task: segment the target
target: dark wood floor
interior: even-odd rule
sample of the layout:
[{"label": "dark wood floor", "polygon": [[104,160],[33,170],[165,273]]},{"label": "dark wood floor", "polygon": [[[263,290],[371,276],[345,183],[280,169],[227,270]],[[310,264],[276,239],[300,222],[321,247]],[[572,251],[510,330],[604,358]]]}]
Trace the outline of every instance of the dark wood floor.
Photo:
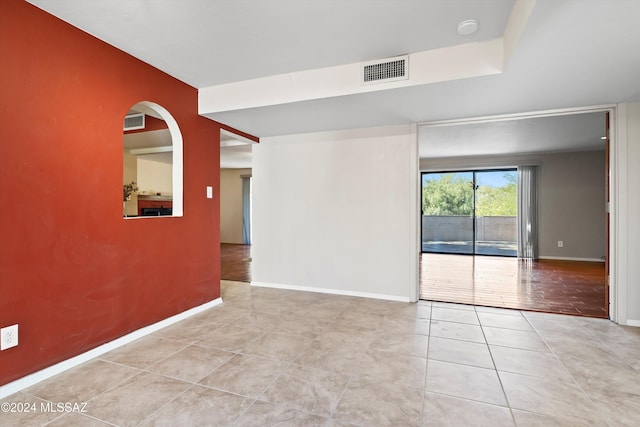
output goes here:
[{"label": "dark wood floor", "polygon": [[538,311],[594,317],[607,318],[608,314],[605,307],[605,274],[604,263],[548,260],[528,261],[502,257],[435,254],[423,253],[421,257],[421,273],[420,298],[429,300]]},{"label": "dark wood floor", "polygon": [[251,282],[251,245],[231,244],[221,244],[221,280],[227,280],[245,282]]}]

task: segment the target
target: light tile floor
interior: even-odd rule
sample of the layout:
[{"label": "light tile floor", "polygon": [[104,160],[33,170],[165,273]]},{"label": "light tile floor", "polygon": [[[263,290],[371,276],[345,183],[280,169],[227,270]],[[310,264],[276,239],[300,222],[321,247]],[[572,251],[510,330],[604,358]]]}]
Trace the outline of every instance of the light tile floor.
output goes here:
[{"label": "light tile floor", "polygon": [[[605,320],[422,301],[416,304],[251,287],[241,282],[222,282],[223,304],[155,333],[6,398],[2,403],[36,403],[35,413],[0,413],[0,426],[135,426],[368,426],[640,426],[640,328],[621,327]],[[86,402],[86,413],[41,411],[41,403]]]}]

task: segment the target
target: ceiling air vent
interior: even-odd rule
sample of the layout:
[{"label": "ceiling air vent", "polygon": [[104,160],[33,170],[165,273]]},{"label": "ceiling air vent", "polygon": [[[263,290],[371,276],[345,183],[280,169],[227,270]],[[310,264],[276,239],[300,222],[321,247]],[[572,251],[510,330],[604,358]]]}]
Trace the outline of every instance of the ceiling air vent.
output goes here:
[{"label": "ceiling air vent", "polygon": [[383,83],[408,79],[408,55],[369,62],[363,64],[363,84],[367,85],[370,84]]},{"label": "ceiling air vent", "polygon": [[125,116],[124,123],[124,131],[136,130],[145,128],[145,114],[141,113],[134,114],[129,114]]}]

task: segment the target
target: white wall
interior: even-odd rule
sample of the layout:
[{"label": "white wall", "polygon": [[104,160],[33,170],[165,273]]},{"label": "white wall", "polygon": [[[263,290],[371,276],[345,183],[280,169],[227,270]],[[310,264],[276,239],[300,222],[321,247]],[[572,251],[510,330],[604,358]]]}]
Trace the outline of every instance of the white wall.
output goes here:
[{"label": "white wall", "polygon": [[418,251],[418,176],[415,126],[397,126],[263,138],[253,151],[253,283],[408,301],[416,299]]},{"label": "white wall", "polygon": [[221,169],[220,182],[220,237],[221,243],[243,244],[243,201],[242,176],[249,176],[253,173],[251,169]]},{"label": "white wall", "polygon": [[640,194],[640,103],[618,104],[616,119],[616,141],[613,152],[616,172],[613,178],[613,194],[614,200],[612,216],[615,221],[613,249],[615,253],[616,262],[612,267],[612,279],[616,286],[616,296],[615,315],[614,319],[620,323],[636,326],[640,326]]},{"label": "white wall", "polygon": [[171,164],[148,160],[138,156],[137,163],[138,186],[141,194],[154,194],[159,193],[170,196],[173,192],[172,173],[173,168]]}]

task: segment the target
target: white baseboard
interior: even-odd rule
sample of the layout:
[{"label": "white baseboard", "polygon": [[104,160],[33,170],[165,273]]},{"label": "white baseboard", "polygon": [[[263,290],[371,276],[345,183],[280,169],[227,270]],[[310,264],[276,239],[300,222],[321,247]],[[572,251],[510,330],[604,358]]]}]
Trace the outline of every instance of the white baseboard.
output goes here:
[{"label": "white baseboard", "polygon": [[134,331],[128,334],[83,353],[73,357],[4,385],[0,387],[0,400],[8,396],[65,371],[115,349],[159,330],[170,325],[178,322],[222,303],[222,299],[218,298],[209,302],[193,308]]},{"label": "white baseboard", "polygon": [[626,324],[628,326],[640,327],[640,320],[627,319]]},{"label": "white baseboard", "polygon": [[545,256],[539,256],[538,259],[557,260],[573,261],[590,262],[600,262],[604,263],[606,261],[600,258],[589,258],[569,257],[565,257]]},{"label": "white baseboard", "polygon": [[263,282],[251,282],[251,286],[272,288],[290,290],[321,293],[328,294],[369,298],[403,302],[410,302],[410,297],[405,297],[373,293],[323,288],[312,287],[284,284],[279,284]]}]

